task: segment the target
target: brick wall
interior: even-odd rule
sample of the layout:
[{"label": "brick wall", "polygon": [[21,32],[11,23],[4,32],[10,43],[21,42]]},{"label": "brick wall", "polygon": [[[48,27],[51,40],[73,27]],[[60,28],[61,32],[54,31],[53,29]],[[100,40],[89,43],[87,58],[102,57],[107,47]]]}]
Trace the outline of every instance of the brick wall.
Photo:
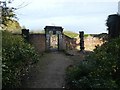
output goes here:
[{"label": "brick wall", "polygon": [[30,34],[29,39],[30,43],[34,46],[37,51],[40,52],[40,53],[45,51],[45,34]]}]

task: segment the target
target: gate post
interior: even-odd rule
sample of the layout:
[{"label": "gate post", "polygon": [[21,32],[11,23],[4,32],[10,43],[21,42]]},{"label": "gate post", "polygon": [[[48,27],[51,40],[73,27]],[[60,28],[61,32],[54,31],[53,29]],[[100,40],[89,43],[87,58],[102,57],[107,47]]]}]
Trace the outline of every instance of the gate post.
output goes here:
[{"label": "gate post", "polygon": [[84,46],[84,31],[79,31],[80,43],[80,51],[83,51],[85,47]]},{"label": "gate post", "polygon": [[25,40],[25,41],[29,42],[29,29],[22,29],[22,35]]},{"label": "gate post", "polygon": [[61,51],[63,50],[63,39],[62,41],[63,37],[61,32],[59,35],[58,33],[58,50]]},{"label": "gate post", "polygon": [[1,29],[2,21],[2,6],[0,6],[0,27]]},{"label": "gate post", "polygon": [[44,28],[45,32],[45,51],[49,52],[50,50],[50,38],[49,29],[46,27]]}]

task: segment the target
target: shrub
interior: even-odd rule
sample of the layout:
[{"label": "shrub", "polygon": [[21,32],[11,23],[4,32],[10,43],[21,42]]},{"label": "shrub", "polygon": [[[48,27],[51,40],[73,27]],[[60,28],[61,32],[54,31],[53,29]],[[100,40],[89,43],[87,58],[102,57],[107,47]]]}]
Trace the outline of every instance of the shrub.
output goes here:
[{"label": "shrub", "polygon": [[74,69],[70,70],[67,71],[67,86],[70,88],[120,88],[119,85],[120,87],[120,38],[115,38],[117,39],[109,40],[111,41],[105,43],[101,46],[97,47],[94,51],[95,52],[86,57],[86,61],[82,61],[79,66],[74,67]]},{"label": "shrub", "polygon": [[2,82],[3,88],[8,87],[8,88],[19,87],[21,83],[21,78],[25,73],[26,72],[27,72],[29,65],[30,65],[38,61],[39,60],[39,56],[36,52],[34,48],[29,44],[24,42],[24,39],[19,35],[14,35],[6,31],[2,31]]}]

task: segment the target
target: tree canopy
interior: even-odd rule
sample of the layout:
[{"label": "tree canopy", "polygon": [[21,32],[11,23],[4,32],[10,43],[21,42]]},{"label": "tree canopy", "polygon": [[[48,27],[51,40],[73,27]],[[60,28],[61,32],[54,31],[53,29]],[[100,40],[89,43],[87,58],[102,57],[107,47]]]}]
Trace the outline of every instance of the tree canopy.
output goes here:
[{"label": "tree canopy", "polygon": [[112,38],[119,37],[120,33],[120,15],[116,14],[112,14],[114,15],[109,15],[107,19],[106,26],[108,27],[109,37]]},{"label": "tree canopy", "polygon": [[9,0],[10,1],[5,0],[7,1],[2,1],[4,2],[0,1],[1,15],[1,20],[2,22],[0,27],[4,30],[7,30],[13,32],[20,32],[21,28],[21,27],[17,20],[16,14],[13,12],[18,9],[15,9],[17,8],[11,7],[6,6],[12,2]]}]

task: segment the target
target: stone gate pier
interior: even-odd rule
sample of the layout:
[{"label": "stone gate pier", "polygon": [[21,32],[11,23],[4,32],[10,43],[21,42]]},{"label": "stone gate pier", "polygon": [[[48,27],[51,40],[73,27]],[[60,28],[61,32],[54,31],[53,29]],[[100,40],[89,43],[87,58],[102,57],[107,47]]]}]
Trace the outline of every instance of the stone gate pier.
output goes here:
[{"label": "stone gate pier", "polygon": [[[46,50],[46,51],[57,50],[61,51],[62,49],[63,51],[63,28],[58,26],[47,26],[43,29],[45,29],[45,35],[46,39],[45,42],[46,46],[45,44],[46,48],[45,46]],[[52,48],[54,47],[55,47],[55,46],[52,46],[54,42],[55,44],[56,42],[56,47],[56,48]],[[54,38],[53,39],[50,37],[54,36]]]}]

